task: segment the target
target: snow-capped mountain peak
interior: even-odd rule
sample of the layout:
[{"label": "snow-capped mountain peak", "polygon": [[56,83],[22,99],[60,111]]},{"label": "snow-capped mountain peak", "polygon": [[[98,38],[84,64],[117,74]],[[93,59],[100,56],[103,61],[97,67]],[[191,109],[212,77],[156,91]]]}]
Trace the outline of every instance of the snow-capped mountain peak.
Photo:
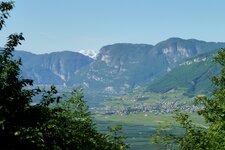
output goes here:
[{"label": "snow-capped mountain peak", "polygon": [[96,59],[96,57],[99,52],[98,51],[90,50],[79,50],[81,51],[77,51],[80,53],[91,58]]}]

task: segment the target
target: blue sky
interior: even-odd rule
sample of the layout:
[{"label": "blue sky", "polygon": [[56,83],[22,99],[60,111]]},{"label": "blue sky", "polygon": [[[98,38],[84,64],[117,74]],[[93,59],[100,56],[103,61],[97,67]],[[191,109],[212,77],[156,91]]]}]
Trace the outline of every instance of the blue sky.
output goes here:
[{"label": "blue sky", "polygon": [[115,43],[139,43],[154,44],[172,37],[180,37],[186,39],[193,38],[206,41],[225,42],[225,15],[224,11],[225,1],[221,0],[211,1],[213,0],[15,0],[16,7],[11,13],[11,18],[7,20],[6,27],[1,32],[0,44],[4,45],[8,34],[16,32],[23,32],[26,40],[17,48],[35,53],[43,53],[66,50],[77,51],[82,49],[95,50],[99,50],[102,46]]}]

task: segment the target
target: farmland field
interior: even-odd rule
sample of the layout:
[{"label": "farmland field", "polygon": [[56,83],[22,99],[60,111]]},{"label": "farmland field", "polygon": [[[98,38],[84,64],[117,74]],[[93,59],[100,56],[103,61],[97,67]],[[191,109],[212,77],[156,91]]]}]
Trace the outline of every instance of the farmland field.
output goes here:
[{"label": "farmland field", "polygon": [[[167,125],[172,125],[177,126],[173,117],[175,114],[169,113],[171,114],[157,114],[159,115],[152,113],[138,113],[140,114],[121,115],[95,115],[96,124],[100,131],[105,132],[107,129],[107,127],[118,125],[122,125],[123,129],[122,130],[123,134],[126,138],[127,143],[130,144],[130,149],[133,150],[140,150],[159,149],[158,145],[152,144],[151,141],[152,134],[154,134],[155,133],[157,128],[163,127]],[[195,124],[206,127],[207,126],[203,118],[199,116],[195,113],[190,113],[191,118]],[[171,132],[178,134],[180,134],[178,130],[174,131],[174,130]]]}]

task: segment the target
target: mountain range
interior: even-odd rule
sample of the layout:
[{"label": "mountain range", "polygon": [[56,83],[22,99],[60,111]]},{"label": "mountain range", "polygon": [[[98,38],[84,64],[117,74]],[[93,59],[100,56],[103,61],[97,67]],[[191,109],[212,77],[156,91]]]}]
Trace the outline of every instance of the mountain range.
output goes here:
[{"label": "mountain range", "polygon": [[[105,46],[100,49],[98,54],[88,52],[94,57],[89,57],[87,52],[73,52],[69,51],[55,52],[47,54],[39,54],[39,55],[23,51],[15,51],[15,58],[22,57],[22,73],[24,77],[33,79],[35,84],[42,85],[46,85],[53,84],[67,87],[80,86],[89,91],[93,91],[101,93],[118,94],[122,94],[145,86],[147,90],[158,92],[163,92],[175,88],[183,86],[193,92],[200,91],[198,88],[202,85],[206,85],[204,91],[210,88],[208,80],[205,81],[209,74],[217,71],[215,64],[211,62],[211,59],[218,49],[225,47],[225,43],[219,42],[208,42],[192,39],[185,40],[180,38],[170,38],[155,45],[143,44],[119,43]],[[85,55],[81,53],[86,53]]]}]

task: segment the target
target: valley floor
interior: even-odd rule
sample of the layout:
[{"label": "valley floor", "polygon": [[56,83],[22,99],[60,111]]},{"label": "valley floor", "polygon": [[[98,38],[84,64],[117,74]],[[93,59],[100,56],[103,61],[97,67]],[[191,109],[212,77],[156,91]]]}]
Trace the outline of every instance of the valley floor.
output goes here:
[{"label": "valley floor", "polygon": [[[94,116],[96,121],[96,123],[99,128],[99,130],[103,131],[107,130],[107,127],[117,125],[122,125],[123,129],[123,134],[127,137],[127,141],[130,145],[130,149],[132,150],[136,150],[159,149],[159,145],[155,145],[151,143],[151,138],[158,128],[168,126],[166,125],[171,125],[178,126],[178,125],[173,117],[176,114],[172,113],[163,114],[147,113],[136,113],[138,114],[122,115],[101,115],[97,114]],[[207,127],[207,126],[203,118],[195,113],[189,113],[191,117],[191,118],[195,124],[200,126]],[[174,130],[171,132],[176,133],[180,134],[178,130]]]}]

